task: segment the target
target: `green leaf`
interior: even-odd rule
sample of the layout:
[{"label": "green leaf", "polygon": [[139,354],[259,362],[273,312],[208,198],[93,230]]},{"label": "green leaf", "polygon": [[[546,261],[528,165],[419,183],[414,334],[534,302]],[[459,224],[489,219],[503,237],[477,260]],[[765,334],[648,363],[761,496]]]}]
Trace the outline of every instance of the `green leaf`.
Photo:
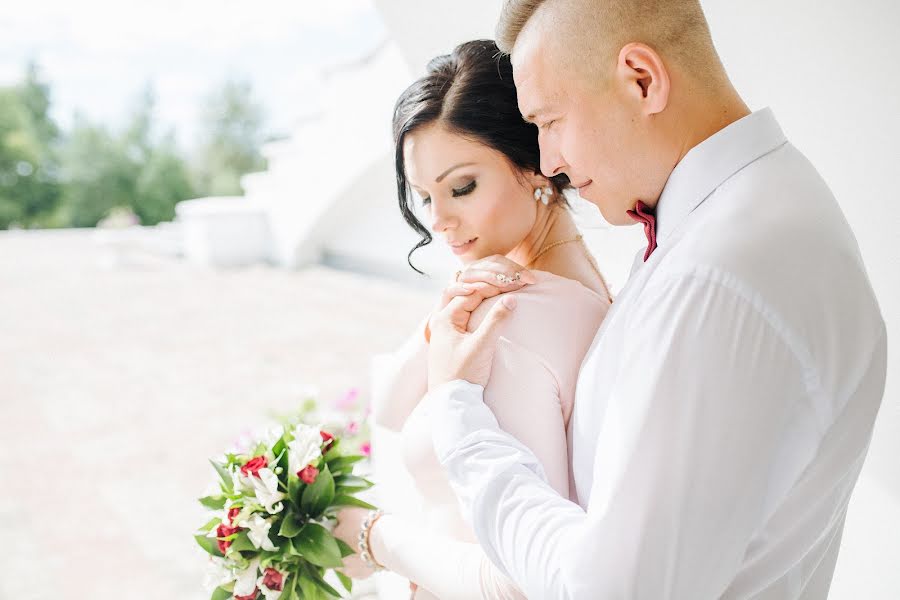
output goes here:
[{"label": "green leaf", "polygon": [[213,592],[210,600],[229,600],[233,597],[233,593],[224,589],[225,588],[217,587]]},{"label": "green leaf", "polygon": [[225,466],[218,463],[210,459],[209,461],[215,469],[219,476],[224,490],[227,494],[233,492],[233,481],[230,473]]},{"label": "green leaf", "polygon": [[347,592],[352,593],[352,580],[341,572],[335,571],[336,575]]},{"label": "green leaf", "polygon": [[324,580],[318,570],[310,568],[309,571],[310,578],[317,587],[328,596],[337,598],[341,598],[341,594],[326,582]]},{"label": "green leaf", "polygon": [[301,504],[302,493],[305,485],[295,474],[290,474],[288,477],[288,497],[292,504],[299,509]]},{"label": "green leaf", "polygon": [[342,557],[346,557],[355,554],[356,552],[352,547],[342,540],[336,538],[336,541],[340,550]]},{"label": "green leaf", "polygon": [[349,474],[346,474],[335,477],[335,486],[341,488],[346,491],[362,491],[370,488],[374,485],[371,481],[355,475]]},{"label": "green leaf", "polygon": [[302,493],[300,505],[302,511],[311,516],[318,516],[322,514],[327,507],[331,504],[335,494],[335,485],[334,480],[327,466],[324,466],[317,476],[315,481],[311,484],[307,485],[306,489]]},{"label": "green leaf", "polygon": [[340,550],[334,537],[323,527],[315,523],[307,523],[291,541],[293,548],[310,563],[327,568],[341,567],[343,563]]},{"label": "green leaf", "polygon": [[246,531],[241,531],[234,539],[230,548],[236,551],[257,551],[258,549],[253,544]]},{"label": "green leaf", "polygon": [[199,527],[199,531],[208,532],[217,527],[221,523],[221,519],[218,517],[214,517],[200,528]]},{"label": "green leaf", "polygon": [[211,509],[216,510],[223,509],[226,501],[225,496],[206,496],[198,500],[204,506]]},{"label": "green leaf", "polygon": [[306,576],[303,576],[298,579],[299,595],[294,597],[304,600],[316,600],[321,597],[319,590],[313,582],[312,579]]},{"label": "green leaf", "polygon": [[219,557],[224,557],[223,553],[219,550],[217,540],[214,538],[210,538],[205,535],[194,535],[195,539],[202,548],[209,554]]},{"label": "green leaf", "polygon": [[374,510],[376,507],[364,501],[352,496],[344,494],[337,494],[334,498],[331,504],[334,506],[352,506]]},{"label": "green leaf", "polygon": [[338,456],[332,459],[328,457],[329,452],[325,457],[330,469],[334,474],[343,473],[350,473],[354,464],[365,457],[360,455],[346,456]]},{"label": "green leaf", "polygon": [[285,515],[278,533],[278,535],[287,538],[292,538],[296,536],[304,525],[293,512],[290,512]]},{"label": "green leaf", "polygon": [[279,457],[286,447],[286,444],[284,440],[284,436],[281,436],[272,448],[272,454]]},{"label": "green leaf", "polygon": [[341,456],[341,452],[339,450],[340,442],[340,438],[334,438],[331,446],[328,450],[324,455],[324,459],[328,462]]}]

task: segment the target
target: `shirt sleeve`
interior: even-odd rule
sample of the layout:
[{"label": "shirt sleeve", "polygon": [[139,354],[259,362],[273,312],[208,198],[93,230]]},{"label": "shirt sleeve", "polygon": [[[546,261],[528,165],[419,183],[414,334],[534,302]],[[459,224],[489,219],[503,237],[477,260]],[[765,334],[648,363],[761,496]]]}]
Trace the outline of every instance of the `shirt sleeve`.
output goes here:
[{"label": "shirt sleeve", "polygon": [[427,316],[401,347],[392,353],[378,355],[373,358],[372,379],[372,396],[373,416],[376,423],[394,431],[400,431],[409,415],[427,391],[427,344],[424,337],[424,331],[427,320]]},{"label": "shirt sleeve", "polygon": [[[482,388],[460,380],[432,390],[427,399],[435,428],[435,450],[487,555],[525,591],[527,597],[636,599],[719,598],[741,564],[751,538],[799,476],[814,454],[822,426],[811,409],[805,374],[789,334],[756,299],[729,286],[685,275],[645,289],[631,310],[622,355],[608,358],[622,362],[601,424],[579,424],[598,436],[587,510],[557,494],[540,474],[540,465],[529,449],[501,430],[482,398]],[[591,402],[581,395],[576,402]]]},{"label": "shirt sleeve", "polygon": [[494,566],[477,543],[464,542],[426,529],[416,522],[393,515],[384,515],[373,527],[370,534],[370,542],[375,560],[390,570],[403,576],[442,600],[524,600],[525,598],[512,581]]}]

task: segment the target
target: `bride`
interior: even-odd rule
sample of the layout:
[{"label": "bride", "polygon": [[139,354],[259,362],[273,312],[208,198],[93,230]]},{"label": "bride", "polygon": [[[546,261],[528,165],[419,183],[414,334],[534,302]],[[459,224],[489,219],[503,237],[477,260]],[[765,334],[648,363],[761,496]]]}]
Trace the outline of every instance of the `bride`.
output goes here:
[{"label": "bride", "polygon": [[[573,494],[568,459],[567,428],[572,412],[576,378],[582,360],[612,301],[603,277],[576,229],[561,191],[569,184],[564,175],[549,179],[541,174],[537,129],[524,121],[519,113],[509,57],[500,53],[493,41],[470,41],[429,62],[426,75],[411,85],[397,101],[393,119],[400,210],[407,223],[424,237],[412,252],[433,240],[432,233],[450,246],[464,268],[442,294],[439,308],[460,295],[475,305],[488,297],[474,312],[467,327],[474,329],[490,309],[498,292],[517,288],[518,308],[505,325],[484,397],[502,428],[529,447],[540,460],[546,482],[565,498]],[[342,510],[334,534],[361,552],[345,559],[345,573],[360,579],[383,567],[410,579],[415,599],[523,598],[521,591],[487,559],[463,517],[432,447],[429,422],[421,399],[427,391],[428,317],[393,356],[393,367],[373,399],[376,422],[401,433],[404,461],[424,501],[424,519],[374,513],[354,507]],[[496,277],[473,262],[499,254],[527,267],[516,281]],[[420,203],[430,218],[430,231],[415,217],[414,203]]]}]

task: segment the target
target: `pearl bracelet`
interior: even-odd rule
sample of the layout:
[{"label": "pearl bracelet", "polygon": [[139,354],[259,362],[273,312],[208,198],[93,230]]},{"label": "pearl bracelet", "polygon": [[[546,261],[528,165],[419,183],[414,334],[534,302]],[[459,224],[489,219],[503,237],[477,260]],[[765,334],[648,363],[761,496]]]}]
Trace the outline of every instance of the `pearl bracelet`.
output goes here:
[{"label": "pearl bracelet", "polygon": [[382,510],[377,509],[369,512],[362,523],[357,544],[360,555],[366,566],[376,571],[384,569],[384,567],[376,562],[373,557],[369,540],[370,530],[377,520],[384,514]]}]

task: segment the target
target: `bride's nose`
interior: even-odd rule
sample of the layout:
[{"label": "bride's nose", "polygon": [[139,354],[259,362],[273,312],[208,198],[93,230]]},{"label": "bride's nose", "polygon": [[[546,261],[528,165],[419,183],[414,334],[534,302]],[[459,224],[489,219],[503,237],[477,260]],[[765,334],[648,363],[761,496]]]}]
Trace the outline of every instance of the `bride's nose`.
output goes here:
[{"label": "bride's nose", "polygon": [[437,201],[433,201],[431,207],[431,230],[436,233],[441,233],[458,225],[458,219],[447,211],[443,204]]}]

